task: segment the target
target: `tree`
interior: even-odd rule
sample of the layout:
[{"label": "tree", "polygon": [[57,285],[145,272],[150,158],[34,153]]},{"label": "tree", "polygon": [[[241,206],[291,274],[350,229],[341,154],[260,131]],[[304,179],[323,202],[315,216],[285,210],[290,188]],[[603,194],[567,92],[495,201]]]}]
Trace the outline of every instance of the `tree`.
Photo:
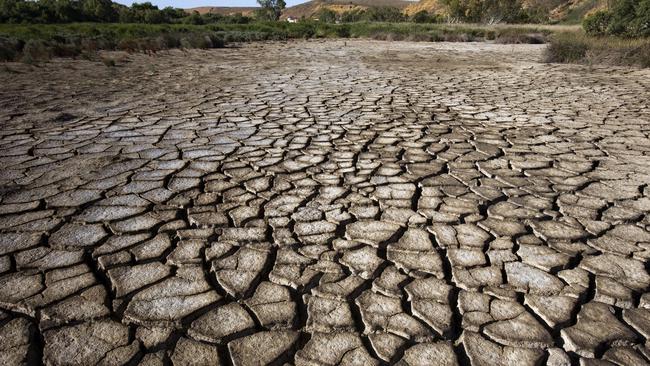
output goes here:
[{"label": "tree", "polygon": [[82,3],[82,10],[85,17],[94,21],[103,22],[111,22],[117,19],[117,15],[113,7],[112,1],[108,0],[84,0]]},{"label": "tree", "polygon": [[490,24],[503,22],[512,23],[523,22],[529,20],[528,14],[524,9],[521,0],[441,0],[447,7],[450,20],[456,21],[473,22],[481,22]]},{"label": "tree", "polygon": [[0,23],[59,23],[82,22],[93,22],[148,23],[153,24],[176,23],[192,23],[199,24],[224,22],[249,23],[251,18],[240,16],[233,16],[188,14],[185,10],[171,7],[160,9],[150,2],[134,3],[129,7],[109,0],[0,0]]},{"label": "tree", "polygon": [[328,23],[335,23],[337,19],[337,14],[333,10],[326,8],[321,8],[317,14],[316,13],[316,18],[320,21]]},{"label": "tree", "polygon": [[16,12],[16,0],[0,0],[0,23],[6,23],[13,22]]},{"label": "tree", "polygon": [[486,0],[483,4],[483,10],[482,8],[483,17],[480,21],[487,23],[499,23],[503,21],[509,23],[515,23],[525,21],[528,19],[527,15],[523,8],[522,4],[520,0]]},{"label": "tree", "polygon": [[204,24],[204,20],[200,14],[196,11],[192,11],[194,12],[189,16],[185,18],[185,22],[189,24],[200,25]]},{"label": "tree", "polygon": [[610,23],[612,18],[612,14],[607,11],[602,10],[594,13],[587,17],[583,21],[583,28],[587,34],[598,36],[602,36],[606,34]]},{"label": "tree", "polygon": [[277,21],[280,17],[282,12],[286,6],[286,2],[283,0],[257,0],[258,4],[261,6],[262,10],[266,15],[269,19]]},{"label": "tree", "polygon": [[644,37],[650,37],[650,0],[642,0],[637,6],[636,11],[636,15],[634,20],[631,25],[633,31],[637,36]]},{"label": "tree", "polygon": [[449,20],[454,22],[460,20],[465,20],[465,12],[466,8],[465,4],[458,0],[443,0],[442,3],[447,6],[449,16]]},{"label": "tree", "polygon": [[350,11],[343,12],[340,16],[340,18],[341,22],[348,23],[361,21],[363,17],[365,12],[365,11],[357,8]]},{"label": "tree", "polygon": [[187,16],[187,13],[182,9],[170,7],[166,7],[161,10],[161,13],[164,18],[167,22],[171,22],[174,20],[178,20],[183,18]]},{"label": "tree", "polygon": [[415,22],[416,23],[431,23],[435,22],[435,18],[430,15],[426,10],[421,10],[411,16],[411,21]]},{"label": "tree", "polygon": [[612,2],[610,10],[596,12],[586,17],[583,21],[583,27],[588,34],[597,36],[602,35],[613,35],[627,37],[646,37],[650,36],[650,0],[617,0]]},{"label": "tree", "polygon": [[404,21],[405,17],[400,9],[393,7],[382,6],[378,7],[373,7],[369,8],[364,11],[363,19],[367,21],[376,22],[399,22]]}]

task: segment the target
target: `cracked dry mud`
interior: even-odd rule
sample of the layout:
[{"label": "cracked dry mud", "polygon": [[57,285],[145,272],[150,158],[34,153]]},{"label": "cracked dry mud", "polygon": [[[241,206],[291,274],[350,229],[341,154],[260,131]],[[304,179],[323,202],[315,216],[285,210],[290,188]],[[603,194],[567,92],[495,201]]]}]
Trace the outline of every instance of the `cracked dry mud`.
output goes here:
[{"label": "cracked dry mud", "polygon": [[362,40],[252,44],[240,48],[128,56],[130,61],[114,69],[89,61],[57,60],[28,71],[28,66],[10,65],[15,72],[0,72],[0,161],[2,165],[0,217],[0,364],[93,365],[250,365],[273,364],[316,365],[537,365],[646,365],[650,357],[650,277],[648,273],[650,252],[650,76],[649,71],[538,64],[543,47],[527,45],[387,43]]}]

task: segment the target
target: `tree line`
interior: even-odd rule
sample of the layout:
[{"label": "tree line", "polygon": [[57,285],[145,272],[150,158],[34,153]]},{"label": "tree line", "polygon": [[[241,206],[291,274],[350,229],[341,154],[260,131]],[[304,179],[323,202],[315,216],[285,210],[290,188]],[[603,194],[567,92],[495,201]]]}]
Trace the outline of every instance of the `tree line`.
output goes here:
[{"label": "tree line", "polygon": [[[228,23],[246,24],[257,20],[272,21],[278,20],[286,5],[285,0],[258,0],[260,7],[252,16],[190,13],[180,8],[166,7],[161,9],[149,2],[138,3],[128,6],[115,3],[110,0],[0,0],[0,23],[61,23],[84,22],[115,23],[145,23],[154,24],[177,23],[199,24]],[[443,22],[492,23],[521,23],[525,22],[538,23],[548,21],[548,12],[538,6],[523,7],[522,0],[441,0],[447,9],[445,16],[424,11],[408,16],[399,9],[392,7],[373,7],[338,13],[323,7],[314,17],[323,22],[332,23],[375,22],[394,22],[437,23]],[[609,6],[607,10],[599,11],[585,18],[583,25],[589,35],[615,35],[629,37],[650,37],[650,0],[608,0]]]},{"label": "tree line", "polygon": [[130,7],[106,0],[0,0],[0,23],[61,23],[84,22],[113,23],[146,23],[150,24],[183,23],[201,24],[222,22],[229,23],[248,23],[254,19],[240,15],[226,16],[218,14],[189,14],[183,9],[168,7],[161,9],[149,2],[139,3],[134,3]]},{"label": "tree line", "polygon": [[521,0],[441,0],[448,8],[449,17],[453,21],[494,24],[503,22],[511,23],[536,22],[542,20],[534,18],[534,9],[525,9]]},{"label": "tree line", "polygon": [[[169,23],[180,23],[203,24],[224,22],[225,23],[248,23],[255,20],[264,20],[271,21],[278,20],[286,5],[285,0],[258,0],[260,7],[251,18],[240,14],[228,16],[216,14],[188,14],[185,10],[171,7],[161,9],[149,2],[135,3],[130,7],[115,3],[110,0],[0,0],[0,23],[60,23],[83,22],[120,23],[148,23],[152,24]],[[422,11],[409,17],[398,8],[390,7],[372,7],[365,9],[358,9],[342,13],[338,13],[326,8],[321,9],[315,16],[319,20],[332,23],[337,22],[349,23],[362,21],[373,22],[402,22],[433,23],[445,21],[484,22],[519,22],[529,20],[521,5],[521,0],[443,0],[449,10],[449,16],[447,17]]]},{"label": "tree line", "polygon": [[544,13],[539,7],[524,7],[521,0],[441,0],[447,9],[446,15],[431,13],[423,10],[409,16],[403,13],[400,9],[392,7],[374,7],[366,9],[356,9],[346,12],[338,13],[326,8],[321,9],[316,15],[319,20],[327,22],[340,22],[344,23],[361,21],[376,22],[404,22],[427,23],[455,22],[476,23],[522,23],[527,22],[538,23],[548,21],[548,13]]}]

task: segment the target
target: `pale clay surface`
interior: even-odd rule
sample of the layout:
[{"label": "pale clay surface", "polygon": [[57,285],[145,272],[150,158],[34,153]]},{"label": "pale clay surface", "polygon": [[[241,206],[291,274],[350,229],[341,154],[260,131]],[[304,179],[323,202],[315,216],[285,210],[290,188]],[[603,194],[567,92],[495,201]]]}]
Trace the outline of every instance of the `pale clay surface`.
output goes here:
[{"label": "pale clay surface", "polygon": [[93,365],[291,365],[570,365],[645,365],[650,357],[650,274],[650,73],[646,71],[537,63],[545,46],[347,41],[339,40],[260,44],[210,51],[172,51],[153,56],[135,54],[115,69],[90,61],[58,60],[36,67],[12,64],[0,72],[0,165],[0,364]]}]

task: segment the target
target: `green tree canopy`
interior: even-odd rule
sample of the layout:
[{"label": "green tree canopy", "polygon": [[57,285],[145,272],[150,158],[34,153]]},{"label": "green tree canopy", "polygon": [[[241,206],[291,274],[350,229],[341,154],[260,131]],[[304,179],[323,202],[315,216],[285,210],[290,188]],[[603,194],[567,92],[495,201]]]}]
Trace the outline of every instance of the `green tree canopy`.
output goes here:
[{"label": "green tree canopy", "polygon": [[286,2],[283,0],[256,0],[262,9],[259,15],[263,16],[265,15],[268,19],[277,21],[280,17],[282,12],[286,6]]},{"label": "green tree canopy", "polygon": [[583,27],[588,34],[597,36],[608,35],[613,35],[625,37],[650,37],[650,0],[611,0],[609,6],[609,10],[599,11],[585,18],[583,22]]},{"label": "green tree canopy", "polygon": [[333,10],[326,8],[321,8],[317,13],[315,16],[319,20],[323,22],[332,23],[336,22],[337,18],[337,14]]}]

